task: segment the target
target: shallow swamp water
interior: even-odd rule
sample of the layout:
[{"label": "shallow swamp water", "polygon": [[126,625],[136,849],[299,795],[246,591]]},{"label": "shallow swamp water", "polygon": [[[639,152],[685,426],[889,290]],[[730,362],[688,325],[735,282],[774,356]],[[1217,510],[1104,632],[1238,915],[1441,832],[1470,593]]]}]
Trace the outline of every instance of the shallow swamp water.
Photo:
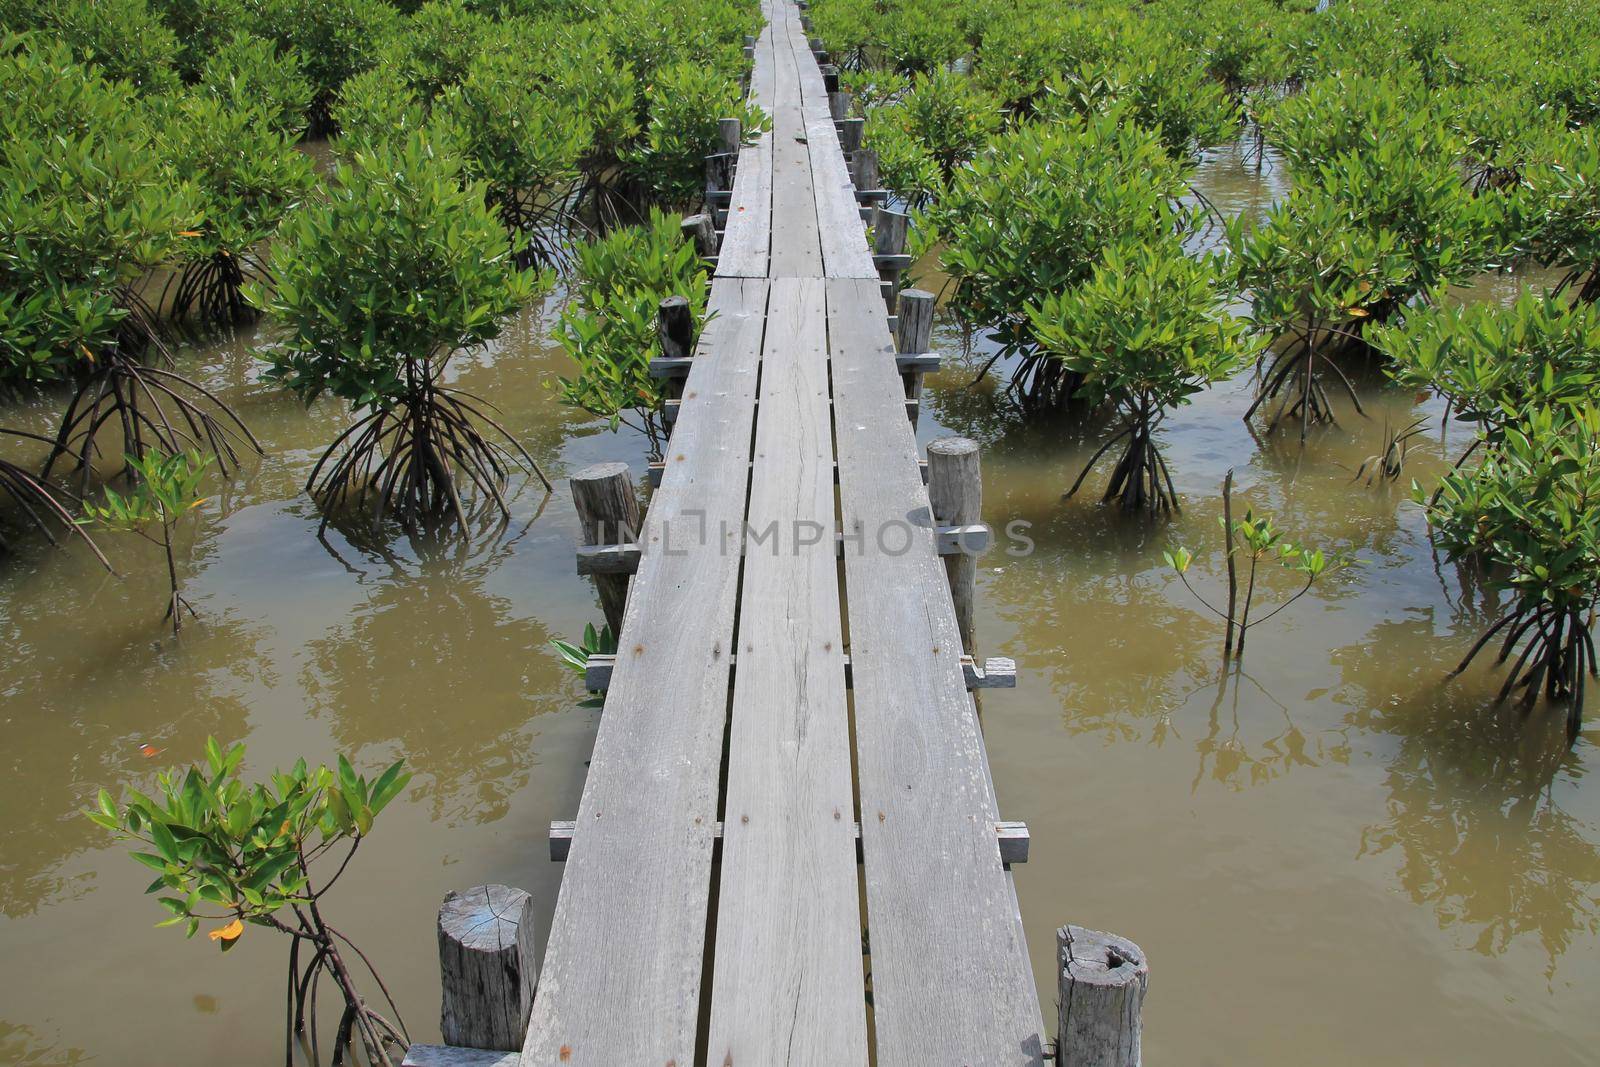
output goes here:
[{"label": "shallow swamp water", "polygon": [[[1428,417],[1405,477],[1437,474],[1468,442],[1460,429],[1441,430],[1439,404],[1363,381],[1368,419],[1345,410],[1340,426],[1257,442],[1240,420],[1252,387],[1245,375],[1170,417],[1160,432],[1185,510],[1171,521],[1131,521],[1097,503],[1094,476],[1072,501],[1059,499],[1098,440],[1070,423],[1022,422],[993,378],[967,387],[985,357],[981,341],[929,382],[919,439],[964,432],[984,443],[986,520],[1027,522],[1032,554],[985,557],[978,620],[980,652],[1018,660],[1018,688],[984,695],[985,732],[1003,816],[1030,824],[1032,856],[1015,877],[1049,1031],[1054,1022],[1054,927],[1070,920],[1136,939],[1152,959],[1146,1051],[1153,1064],[1584,1064],[1600,1056],[1600,796],[1590,782],[1600,727],[1589,726],[1569,752],[1556,713],[1494,713],[1488,666],[1445,681],[1494,608],[1476,581],[1436,558],[1404,486],[1368,486],[1353,475],[1392,427]],[[326,906],[385,972],[416,1039],[437,1037],[435,910],[445,891],[492,880],[529,888],[547,925],[561,873],[547,858],[545,826],[575,812],[598,715],[548,644],[600,617],[589,585],[572,571],[578,525],[565,486],[524,488],[505,532],[469,546],[324,534],[301,482],[345,417],[335,405],[301,406],[261,382],[248,337],[186,352],[184,364],[238,405],[267,452],[213,492],[184,543],[188,594],[201,616],[176,642],[160,623],[165,583],[156,550],[134,539],[102,537],[123,577],[106,576],[82,550],[28,545],[0,570],[0,942],[0,1064],[281,1064],[282,942],[254,928],[228,956],[155,925],[142,869],[77,813],[98,788],[145,784],[158,766],[199,758],[206,734],[248,741],[250,772],[342,751],[369,769],[403,754],[417,772]],[[1221,627],[1165,567],[1161,549],[1182,542],[1197,553],[1191,582],[1208,597],[1220,589],[1219,483],[1232,467],[1239,501],[1275,513],[1291,537],[1354,552],[1362,561],[1253,633],[1241,672],[1221,673]],[[497,401],[511,427],[556,478],[598,459],[625,459],[643,482],[645,443],[563,410],[542,383],[565,370],[545,306],[529,310],[498,344],[457,367],[460,383]],[[1223,212],[1260,210],[1282,181],[1224,152],[1204,166],[1202,187]],[[54,403],[40,401],[6,420],[33,431],[50,425]],[[1515,283],[1493,278],[1468,296],[1505,300]],[[1271,575],[1263,605],[1292,591],[1288,575]],[[960,333],[942,328],[939,348],[958,354]]]}]

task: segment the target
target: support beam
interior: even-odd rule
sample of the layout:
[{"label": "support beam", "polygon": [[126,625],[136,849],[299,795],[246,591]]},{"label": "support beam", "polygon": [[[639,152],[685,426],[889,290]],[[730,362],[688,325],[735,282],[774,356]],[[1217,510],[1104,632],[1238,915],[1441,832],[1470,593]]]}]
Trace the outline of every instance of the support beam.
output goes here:
[{"label": "support beam", "polygon": [[[1002,821],[995,824],[996,839],[1001,861],[1005,865],[1026,863],[1029,857],[1030,837],[1026,823],[1018,821]],[[549,830],[549,851],[552,862],[565,862],[572,842],[577,833],[576,821],[552,821]],[[719,851],[724,827],[720,821],[713,824],[714,846],[714,858]],[[853,824],[856,839],[857,863],[861,861],[859,824]]]},{"label": "support beam", "polygon": [[[677,421],[681,406],[681,401],[674,399],[667,399],[664,403],[662,413],[662,420],[669,428]],[[905,411],[908,418],[914,424],[916,423],[921,402],[915,398],[908,398],[905,402]]]},{"label": "support beam", "polygon": [[[665,471],[666,465],[664,461],[657,461],[649,463],[647,470],[647,481],[653,487],[659,487]],[[927,464],[925,460],[919,460],[919,469],[924,485],[927,481]],[[834,464],[834,481],[837,485],[837,464]]]},{"label": "support beam", "polygon": [[[984,660],[980,666],[971,656],[962,656],[961,661],[966,686],[969,690],[1009,688],[1016,688],[1016,667],[1014,659],[995,657]],[[611,676],[617,659],[614,654],[591,654],[587,660],[585,672],[585,686],[589,692],[602,692],[609,688]],[[849,657],[847,653],[844,657],[846,684],[851,686],[852,680]],[[736,656],[731,659],[736,662]]]}]

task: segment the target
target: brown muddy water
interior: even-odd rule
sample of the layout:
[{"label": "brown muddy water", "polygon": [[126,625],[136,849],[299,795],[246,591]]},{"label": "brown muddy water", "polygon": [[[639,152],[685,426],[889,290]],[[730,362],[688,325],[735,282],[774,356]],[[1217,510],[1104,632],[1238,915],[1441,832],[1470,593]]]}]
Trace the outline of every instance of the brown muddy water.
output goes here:
[{"label": "brown muddy water", "polygon": [[[991,380],[967,389],[983,344],[932,379],[920,439],[960,431],[984,442],[986,518],[1030,521],[1031,555],[985,557],[979,611],[980,652],[1018,660],[1019,688],[984,696],[985,734],[1004,817],[1028,821],[1034,845],[1016,880],[1047,1020],[1054,1018],[1054,926],[1071,920],[1133,937],[1152,959],[1145,1042],[1151,1064],[1585,1064],[1600,1056],[1600,794],[1582,781],[1596,763],[1595,726],[1568,752],[1555,714],[1495,715],[1489,669],[1447,683],[1444,676],[1493,612],[1489,596],[1431,551],[1424,522],[1403,488],[1360,484],[1352,476],[1390,426],[1430,417],[1406,477],[1437,473],[1468,441],[1439,427],[1439,404],[1366,383],[1367,420],[1349,414],[1302,449],[1293,438],[1256,442],[1240,420],[1252,385],[1244,376],[1169,418],[1161,434],[1185,510],[1172,521],[1130,521],[1096,503],[1093,476],[1078,499],[1059,500],[1096,441],[1071,424],[1022,423]],[[97,790],[147,783],[157,765],[198,758],[206,734],[249,741],[251,772],[343,751],[369,769],[403,754],[418,772],[328,904],[389,978],[415,1038],[437,1037],[434,911],[446,890],[494,880],[529,888],[547,925],[561,870],[546,859],[545,825],[575,811],[598,716],[547,644],[599,617],[589,586],[572,572],[577,523],[566,490],[524,489],[505,535],[466,548],[393,539],[372,547],[318,531],[318,513],[299,489],[311,462],[344,421],[336,405],[304,409],[262,383],[247,339],[190,352],[185,363],[239,406],[268,449],[242,476],[216,486],[186,542],[187,590],[202,617],[175,642],[161,627],[163,578],[154,550],[136,540],[103,538],[124,577],[106,577],[83,552],[30,546],[0,569],[0,768],[0,1064],[281,1064],[282,943],[254,928],[230,955],[160,929],[139,868],[76,812]],[[1176,542],[1195,549],[1194,585],[1209,596],[1219,588],[1218,484],[1232,467],[1241,501],[1274,512],[1292,537],[1355,552],[1362,561],[1253,633],[1242,671],[1221,675],[1219,626],[1166,569],[1160,550]],[[542,384],[565,369],[542,307],[458,373],[465,387],[492,397],[553,476],[602,459],[626,459],[643,481],[645,445],[564,411]],[[1260,210],[1282,184],[1225,152],[1205,166],[1203,188],[1223,212]],[[42,402],[6,420],[29,430],[49,425],[52,406]],[[1497,278],[1470,295],[1503,300],[1516,286]],[[1272,575],[1264,604],[1289,592],[1288,576]]]}]

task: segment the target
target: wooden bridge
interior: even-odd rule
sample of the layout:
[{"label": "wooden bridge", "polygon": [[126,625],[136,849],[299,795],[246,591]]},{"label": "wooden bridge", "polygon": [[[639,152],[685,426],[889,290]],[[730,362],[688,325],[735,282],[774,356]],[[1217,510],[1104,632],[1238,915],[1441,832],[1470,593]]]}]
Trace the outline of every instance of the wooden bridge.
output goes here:
[{"label": "wooden bridge", "polygon": [[879,1065],[1039,1064],[1043,1050],[1039,1005],[1011,876],[1000,852],[1000,816],[963,664],[963,651],[875,263],[819,66],[791,2],[767,0],[768,23],[755,43],[751,97],[771,118],[771,129],[739,152],[710,299],[711,319],[695,350],[649,512],[524,1047],[524,1065],[867,1064],[871,1046]]},{"label": "wooden bridge", "polygon": [[848,164],[837,107],[792,0],[765,0],[766,27],[754,42],[750,96],[771,118],[771,130],[738,149],[710,297],[711,317],[690,357],[666,361],[662,372],[687,371],[643,531],[628,545],[593,536],[586,570],[632,574],[615,658],[591,664],[591,680],[608,691],[577,818],[552,829],[552,850],[566,865],[519,1063],[533,1065],[984,1065],[1041,1064],[1047,1046],[1009,863],[1025,857],[1026,830],[1001,821],[970,687],[994,680],[966,656],[941,547],[953,534],[935,521],[911,423],[904,373],[925,368],[922,352],[898,353],[862,208],[879,196],[869,167]]}]

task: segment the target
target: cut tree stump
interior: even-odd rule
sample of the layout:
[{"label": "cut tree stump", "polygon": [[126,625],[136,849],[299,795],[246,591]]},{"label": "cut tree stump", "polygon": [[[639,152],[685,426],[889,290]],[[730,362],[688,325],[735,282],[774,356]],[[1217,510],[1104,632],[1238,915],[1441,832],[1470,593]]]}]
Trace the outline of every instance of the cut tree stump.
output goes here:
[{"label": "cut tree stump", "polygon": [[502,885],[486,885],[447,895],[439,910],[438,928],[442,994],[441,1033],[448,1046],[508,1051],[521,1049],[538,979],[538,962],[534,936],[533,900],[527,892]]},{"label": "cut tree stump", "polygon": [[1062,1067],[1139,1067],[1141,1060],[1142,1006],[1148,986],[1148,962],[1137,944],[1113,934],[1067,925],[1057,931],[1060,974],[1057,1066]]}]

